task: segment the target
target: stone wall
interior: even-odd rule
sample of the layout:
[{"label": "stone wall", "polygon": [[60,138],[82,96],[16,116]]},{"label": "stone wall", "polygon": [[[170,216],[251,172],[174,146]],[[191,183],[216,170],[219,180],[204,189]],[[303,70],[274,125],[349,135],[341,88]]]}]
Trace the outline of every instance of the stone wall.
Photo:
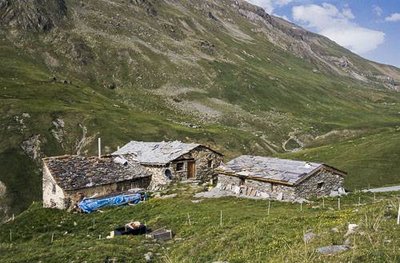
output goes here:
[{"label": "stone wall", "polygon": [[330,171],[323,169],[323,170],[301,182],[296,188],[296,195],[303,198],[307,198],[314,197],[330,195],[331,191],[336,191],[343,186],[344,178],[341,176]]},{"label": "stone wall", "polygon": [[43,167],[43,177],[42,181],[43,187],[43,207],[52,208],[65,209],[65,198],[63,189],[60,188],[57,184],[55,180],[52,176],[49,170],[45,164]]},{"label": "stone wall", "polygon": [[145,177],[135,178],[131,180],[110,184],[75,190],[63,190],[57,183],[51,174],[49,170],[45,164],[43,167],[43,206],[49,208],[67,209],[72,208],[84,197],[98,196],[98,197],[120,192],[126,191],[132,188],[148,188],[150,184],[151,177]]},{"label": "stone wall", "polygon": [[68,191],[65,191],[65,195],[66,197],[64,202],[65,204],[65,208],[71,208],[75,207],[78,202],[84,197],[99,197],[126,191],[130,189],[137,188],[143,188],[145,189],[149,187],[151,179],[151,177],[143,177],[141,178],[136,178],[131,180],[110,184],[81,189]]},{"label": "stone wall", "polygon": [[169,167],[159,166],[144,166],[151,174],[152,175],[150,184],[149,189],[154,190],[160,190],[164,189],[168,186],[171,181],[165,174],[165,171],[170,168]]},{"label": "stone wall", "polygon": [[294,187],[277,184],[273,184],[268,182],[243,178],[242,179],[236,176],[232,176],[221,174],[219,174],[217,187],[223,190],[231,191],[238,195],[242,195],[252,197],[257,197],[274,199],[281,200],[292,200],[296,199]]},{"label": "stone wall", "polygon": [[343,186],[344,178],[341,176],[330,171],[323,170],[308,178],[296,186],[290,186],[255,180],[222,174],[218,174],[218,182],[217,187],[223,190],[231,191],[238,195],[243,195],[251,197],[257,197],[294,201],[303,198],[308,198],[318,196],[328,196],[332,191],[336,191]]},{"label": "stone wall", "polygon": [[[165,166],[145,166],[148,171],[152,174],[152,181],[149,189],[158,190],[166,188],[171,182],[175,181],[188,180],[188,161],[195,161],[195,174],[194,179],[196,179],[204,182],[212,179],[215,175],[215,169],[221,164],[223,157],[205,147],[200,146],[188,153],[183,155],[178,159],[172,162]],[[171,174],[171,180],[166,175],[166,170],[169,170]],[[178,171],[177,167],[179,163],[183,163],[182,169]],[[209,167],[209,160],[211,163],[211,167]]]},{"label": "stone wall", "polygon": [[[199,146],[193,150],[189,153],[183,156],[183,159],[195,159],[195,179],[203,181],[203,182],[211,180],[215,175],[215,170],[221,163],[224,157],[220,155],[203,146]],[[185,162],[184,169],[180,174],[180,179],[187,179],[187,162]],[[174,162],[175,166],[174,167],[176,170],[176,162]],[[210,161],[211,167],[208,166]]]}]

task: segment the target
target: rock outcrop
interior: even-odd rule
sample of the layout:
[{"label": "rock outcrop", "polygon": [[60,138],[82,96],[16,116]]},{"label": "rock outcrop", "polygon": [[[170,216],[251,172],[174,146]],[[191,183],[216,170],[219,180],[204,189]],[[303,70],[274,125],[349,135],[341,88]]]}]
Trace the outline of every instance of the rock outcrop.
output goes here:
[{"label": "rock outcrop", "polygon": [[60,23],[67,13],[67,8],[65,0],[17,0],[19,1],[11,0],[0,0],[0,23],[8,26],[12,28],[21,29],[28,31],[46,32],[50,30]]}]

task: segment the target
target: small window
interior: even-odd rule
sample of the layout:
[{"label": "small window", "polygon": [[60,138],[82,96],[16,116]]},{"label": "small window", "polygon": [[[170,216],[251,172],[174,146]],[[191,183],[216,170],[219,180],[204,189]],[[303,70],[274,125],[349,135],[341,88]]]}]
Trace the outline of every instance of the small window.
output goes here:
[{"label": "small window", "polygon": [[52,184],[52,194],[56,194],[56,185],[54,184]]},{"label": "small window", "polygon": [[176,169],[178,171],[182,171],[184,167],[184,163],[183,162],[179,162],[178,164],[177,162]]},{"label": "small window", "polygon": [[169,179],[171,180],[172,178],[172,174],[170,169],[166,169],[165,172],[165,176]]},{"label": "small window", "polygon": [[240,182],[239,185],[241,186],[245,185],[245,179],[244,178],[240,178]]},{"label": "small window", "polygon": [[319,182],[317,185],[317,189],[319,190],[323,189],[324,185],[324,182]]},{"label": "small window", "polygon": [[208,168],[212,168],[213,166],[213,160],[208,160]]}]

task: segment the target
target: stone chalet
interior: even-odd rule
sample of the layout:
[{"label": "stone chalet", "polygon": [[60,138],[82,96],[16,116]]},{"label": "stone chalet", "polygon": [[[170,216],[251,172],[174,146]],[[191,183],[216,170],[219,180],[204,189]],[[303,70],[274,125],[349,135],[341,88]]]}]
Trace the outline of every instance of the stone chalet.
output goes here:
[{"label": "stone chalet", "polygon": [[343,183],[346,173],[325,164],[274,158],[255,156],[243,155],[221,166],[217,169],[218,177],[218,182],[217,187],[223,190],[231,191],[238,195],[293,201],[301,199],[305,199],[316,196],[325,196],[331,194],[331,192],[339,192],[343,190]]},{"label": "stone chalet", "polygon": [[111,154],[129,160],[133,160],[138,162],[148,170],[152,175],[151,189],[155,190],[163,188],[168,185],[171,181],[188,180],[195,180],[206,181],[212,179],[215,174],[215,169],[222,163],[223,155],[208,147],[199,144],[191,143],[183,143],[179,141],[165,142],[149,142],[131,141],[117,151]]},{"label": "stone chalet", "polygon": [[57,157],[43,158],[43,206],[62,209],[69,209],[74,207],[83,197],[100,196],[104,196],[125,191],[134,188],[147,188],[151,180],[151,174],[139,164],[135,162],[112,156],[94,157],[70,156],[61,156]]}]

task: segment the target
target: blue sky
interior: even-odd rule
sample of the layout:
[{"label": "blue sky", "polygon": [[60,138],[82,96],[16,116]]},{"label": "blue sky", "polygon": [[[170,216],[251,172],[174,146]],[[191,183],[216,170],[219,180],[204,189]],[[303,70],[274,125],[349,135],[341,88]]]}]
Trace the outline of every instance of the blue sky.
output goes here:
[{"label": "blue sky", "polygon": [[400,0],[305,0],[247,0],[264,8],[267,12],[276,16],[280,16],[311,31],[321,34],[328,37],[339,44],[368,59],[375,61],[400,67]]}]

